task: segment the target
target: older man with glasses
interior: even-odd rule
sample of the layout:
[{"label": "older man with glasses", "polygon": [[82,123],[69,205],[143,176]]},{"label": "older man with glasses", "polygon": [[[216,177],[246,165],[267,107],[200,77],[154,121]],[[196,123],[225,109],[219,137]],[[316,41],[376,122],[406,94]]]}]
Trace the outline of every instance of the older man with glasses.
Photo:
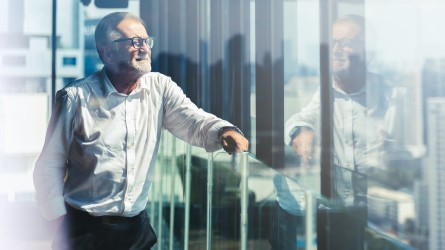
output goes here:
[{"label": "older man with glasses", "polygon": [[34,180],[39,206],[44,217],[60,224],[58,232],[53,242],[53,249],[150,249],[157,240],[145,211],[149,189],[152,183],[154,164],[159,145],[161,130],[166,129],[179,138],[193,145],[202,147],[209,151],[215,151],[222,147],[229,153],[248,150],[248,142],[237,127],[200,109],[188,99],[179,87],[168,77],[159,73],[151,72],[151,50],[155,39],[150,37],[141,19],[131,13],[117,12],[105,16],[97,26],[95,36],[97,51],[104,65],[102,70],[68,85],[57,93],[56,102],[48,128],[44,147],[36,163],[34,174]]}]

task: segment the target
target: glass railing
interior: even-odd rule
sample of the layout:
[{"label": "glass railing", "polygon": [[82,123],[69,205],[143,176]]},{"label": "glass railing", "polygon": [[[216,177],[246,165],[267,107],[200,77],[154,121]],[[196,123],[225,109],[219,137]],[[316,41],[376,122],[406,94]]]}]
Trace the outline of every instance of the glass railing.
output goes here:
[{"label": "glass railing", "polygon": [[[147,208],[151,223],[158,237],[158,242],[153,249],[194,249],[272,249],[295,249],[299,250],[320,249],[362,249],[331,247],[338,243],[355,240],[370,249],[411,249],[405,239],[408,235],[401,235],[402,229],[386,227],[390,220],[378,223],[374,214],[385,212],[392,218],[395,203],[389,198],[385,199],[373,185],[366,194],[367,204],[358,208],[345,207],[320,196],[319,187],[320,172],[318,167],[293,167],[277,170],[268,167],[249,153],[228,154],[223,151],[208,153],[201,148],[193,147],[164,131],[162,138]],[[0,238],[5,245],[12,249],[47,249],[51,246],[52,227],[39,216],[34,203],[12,207],[0,202],[1,219]]]},{"label": "glass railing", "polygon": [[[213,201],[214,205],[211,210],[215,218],[219,218],[219,222],[214,222],[210,229],[216,237],[210,239],[214,246],[224,249],[230,244],[230,240],[235,241],[231,244],[238,245],[238,249],[269,249],[271,244],[277,245],[290,244],[300,249],[316,249],[316,223],[315,219],[316,203],[319,198],[317,194],[305,186],[295,178],[284,174],[268,167],[249,153],[242,153],[230,155],[224,152],[218,152],[213,155],[213,164],[209,165],[215,170],[223,169],[231,174],[232,180],[227,182],[233,184],[219,194],[214,192]],[[227,223],[228,232],[233,234],[231,238],[219,236]],[[213,181],[219,180],[218,175],[214,175]],[[228,205],[225,200],[232,201]],[[292,208],[287,210],[283,208]],[[211,247],[207,249],[215,249]]]},{"label": "glass railing", "polygon": [[368,221],[369,206],[347,207],[324,198],[320,194],[318,189],[319,169],[289,169],[277,170],[270,168],[258,160],[251,153],[239,153],[230,155],[222,151],[207,153],[202,149],[190,146],[166,132],[162,136],[162,142],[155,171],[155,178],[147,208],[153,226],[158,236],[158,242],[154,249],[271,249],[271,245],[276,249],[334,249],[338,241],[355,239],[359,244],[364,244],[367,249],[413,249],[393,235],[387,233]]},{"label": "glass railing", "polygon": [[[281,242],[281,236],[275,237],[278,233],[277,229],[280,225],[280,220],[290,222],[286,225],[293,228],[289,235],[293,239],[292,243],[299,249],[316,249],[316,218],[317,204],[330,204],[327,200],[323,199],[312,189],[302,183],[297,176],[287,175],[268,167],[249,153],[241,153],[230,155],[222,151],[207,153],[203,150],[189,145],[175,138],[168,133],[163,133],[162,142],[155,172],[155,178],[147,209],[159,240],[155,249],[269,249],[271,242]],[[282,207],[292,207],[292,211],[285,211]]]}]

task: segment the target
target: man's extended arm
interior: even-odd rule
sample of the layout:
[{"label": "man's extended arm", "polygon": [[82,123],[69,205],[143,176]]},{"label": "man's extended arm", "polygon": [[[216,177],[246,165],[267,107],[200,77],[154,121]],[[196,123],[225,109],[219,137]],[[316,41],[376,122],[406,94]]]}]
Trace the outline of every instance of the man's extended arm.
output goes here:
[{"label": "man's extended arm", "polygon": [[231,153],[233,147],[237,151],[243,151],[248,149],[248,143],[244,136],[234,130],[228,130],[221,134],[219,134],[221,128],[226,127],[235,127],[230,123],[200,109],[193,103],[173,81],[169,80],[166,84],[164,96],[164,114],[163,125],[173,134],[179,138],[195,146],[203,147],[209,152],[217,150],[222,147],[227,151]]},{"label": "man's extended arm", "polygon": [[319,89],[313,96],[309,103],[304,107],[303,107],[301,111],[291,116],[285,123],[285,143],[291,146],[292,140],[295,136],[295,129],[299,127],[306,127],[311,129],[316,132],[319,127],[320,113],[320,94]]},{"label": "man's extended arm", "polygon": [[314,147],[315,133],[319,127],[320,113],[320,93],[318,90],[313,96],[311,100],[300,112],[293,115],[286,121],[285,126],[285,144],[292,146],[296,154],[301,157],[302,163],[305,164],[311,159],[314,152],[313,145]]}]

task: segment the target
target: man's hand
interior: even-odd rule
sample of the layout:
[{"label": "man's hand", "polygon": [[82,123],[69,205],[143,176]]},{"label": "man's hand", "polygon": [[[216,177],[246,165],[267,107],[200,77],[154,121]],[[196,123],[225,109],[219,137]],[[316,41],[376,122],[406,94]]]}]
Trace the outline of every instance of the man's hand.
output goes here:
[{"label": "man's hand", "polygon": [[231,154],[236,152],[240,152],[247,151],[248,149],[248,141],[244,136],[233,130],[228,130],[221,134],[221,144],[223,148],[227,153]]},{"label": "man's hand", "polygon": [[302,166],[308,166],[309,162],[313,159],[312,158],[314,151],[314,139],[315,135],[313,131],[310,129],[302,129],[295,137],[292,142],[292,146],[296,154],[300,159]]}]

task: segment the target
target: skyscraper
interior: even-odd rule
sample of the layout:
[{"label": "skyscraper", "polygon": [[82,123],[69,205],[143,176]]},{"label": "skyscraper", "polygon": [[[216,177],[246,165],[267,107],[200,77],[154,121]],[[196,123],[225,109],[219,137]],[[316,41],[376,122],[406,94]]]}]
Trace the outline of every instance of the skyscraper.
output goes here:
[{"label": "skyscraper", "polygon": [[429,218],[429,249],[434,250],[438,250],[445,249],[445,182],[443,181],[445,178],[445,97],[430,97],[426,99],[427,105],[427,127],[428,155],[425,162],[424,171],[424,177],[428,184]]}]

